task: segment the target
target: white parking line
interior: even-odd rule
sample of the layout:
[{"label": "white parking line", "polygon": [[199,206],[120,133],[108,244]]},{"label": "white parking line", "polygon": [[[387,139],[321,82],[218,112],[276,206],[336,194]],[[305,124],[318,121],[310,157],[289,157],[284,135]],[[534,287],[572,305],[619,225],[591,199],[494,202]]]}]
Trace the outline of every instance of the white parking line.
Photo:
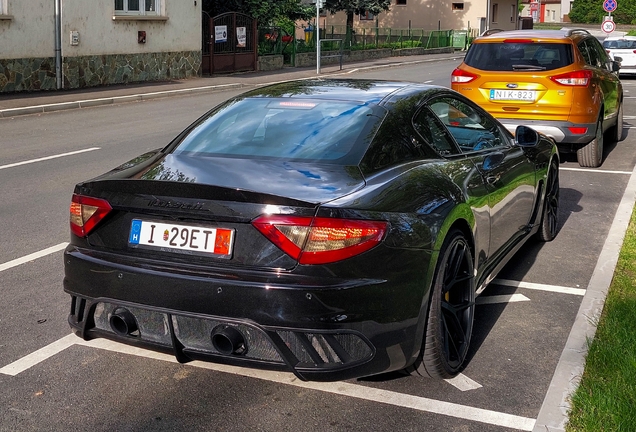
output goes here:
[{"label": "white parking line", "polygon": [[52,159],[69,156],[82,153],[98,150],[101,148],[99,147],[90,148],[71,152],[69,152],[50,156],[29,160],[0,166],[0,170],[3,169],[10,168],[22,165],[29,164]]},{"label": "white parking line", "polygon": [[513,294],[511,295],[503,295],[485,296],[481,296],[476,299],[476,305],[492,304],[507,303],[517,302],[530,301],[530,299],[522,294]]},{"label": "white parking line", "polygon": [[73,345],[76,344],[79,338],[73,334],[70,334],[10,364],[0,369],[0,373],[7,375],[14,376],[28,369],[53,356]]},{"label": "white parking line", "polygon": [[477,389],[482,387],[482,385],[462,374],[458,374],[457,376],[451,379],[444,380],[455,387],[461,391],[468,391]]},{"label": "white parking line", "polygon": [[53,253],[63,249],[69,244],[65,242],[45,249],[5,263],[0,264],[0,272],[1,272],[36,259]]},{"label": "white parking line", "polygon": [[540,284],[525,282],[516,281],[503,279],[494,279],[491,284],[501,285],[514,287],[552,292],[565,294],[569,294],[583,296],[585,295],[586,291],[585,289],[566,287]]},{"label": "white parking line", "polygon": [[[194,361],[187,365],[217,372],[227,373],[334,394],[432,413],[483,423],[526,431],[531,431],[535,423],[535,419],[524,417],[421,397],[344,382],[325,383],[321,382],[303,382],[290,373],[251,369],[219,364]],[[175,357],[165,354],[153,352],[104,339],[85,341],[71,334],[28,356],[0,369],[0,374],[15,375],[44,360],[45,356],[51,356],[74,344],[174,363],[176,363]],[[469,378],[459,378],[466,381],[466,385],[471,385]]]},{"label": "white parking line", "polygon": [[576,168],[572,167],[560,167],[559,170],[562,171],[571,171],[588,172],[595,173],[616,174],[620,174],[631,175],[632,173],[633,172],[625,171],[601,170],[597,169]]}]

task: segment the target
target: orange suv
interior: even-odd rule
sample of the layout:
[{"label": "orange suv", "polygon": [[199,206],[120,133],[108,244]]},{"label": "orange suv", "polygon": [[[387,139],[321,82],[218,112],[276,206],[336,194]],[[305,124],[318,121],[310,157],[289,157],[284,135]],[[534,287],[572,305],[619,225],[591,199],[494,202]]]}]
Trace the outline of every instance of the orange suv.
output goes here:
[{"label": "orange suv", "polygon": [[618,77],[619,63],[610,58],[598,40],[586,30],[577,29],[535,30],[494,31],[473,41],[461,65],[451,73],[451,87],[479,104],[513,132],[518,125],[526,125],[553,138],[562,152],[576,152],[579,165],[586,167],[598,167],[602,163],[604,134],[613,141],[621,141],[623,132],[623,89]]}]

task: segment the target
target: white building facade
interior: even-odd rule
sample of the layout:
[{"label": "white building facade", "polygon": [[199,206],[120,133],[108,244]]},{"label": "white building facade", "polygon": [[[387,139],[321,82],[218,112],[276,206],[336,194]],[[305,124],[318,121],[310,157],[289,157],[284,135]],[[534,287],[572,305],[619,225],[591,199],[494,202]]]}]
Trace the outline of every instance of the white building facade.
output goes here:
[{"label": "white building facade", "polygon": [[64,89],[198,76],[201,72],[201,2],[196,0],[0,0],[0,92]]}]

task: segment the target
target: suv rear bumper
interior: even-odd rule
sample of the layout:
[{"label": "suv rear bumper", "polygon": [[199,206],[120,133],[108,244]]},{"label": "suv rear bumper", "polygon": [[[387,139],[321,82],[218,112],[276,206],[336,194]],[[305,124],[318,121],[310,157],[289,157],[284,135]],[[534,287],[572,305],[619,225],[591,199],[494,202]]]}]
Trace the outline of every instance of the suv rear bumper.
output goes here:
[{"label": "suv rear bumper", "polygon": [[[537,131],[554,139],[559,144],[570,144],[573,149],[586,145],[595,138],[596,132],[596,123],[586,124],[574,124],[569,122],[540,120],[502,119],[498,119],[513,135],[518,125],[522,125],[529,126]],[[574,134],[570,131],[569,127],[587,128],[586,134]]]}]

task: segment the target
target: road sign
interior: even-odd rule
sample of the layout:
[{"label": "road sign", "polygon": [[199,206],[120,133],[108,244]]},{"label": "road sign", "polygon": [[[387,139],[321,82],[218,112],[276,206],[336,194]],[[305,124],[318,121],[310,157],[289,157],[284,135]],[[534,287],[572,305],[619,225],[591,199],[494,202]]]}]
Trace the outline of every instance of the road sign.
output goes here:
[{"label": "road sign", "polygon": [[605,20],[602,25],[602,30],[606,33],[612,33],[615,29],[616,28],[615,24],[613,20]]},{"label": "road sign", "polygon": [[615,0],[605,0],[603,4],[603,7],[606,12],[612,12],[616,10],[617,6],[617,1]]}]

